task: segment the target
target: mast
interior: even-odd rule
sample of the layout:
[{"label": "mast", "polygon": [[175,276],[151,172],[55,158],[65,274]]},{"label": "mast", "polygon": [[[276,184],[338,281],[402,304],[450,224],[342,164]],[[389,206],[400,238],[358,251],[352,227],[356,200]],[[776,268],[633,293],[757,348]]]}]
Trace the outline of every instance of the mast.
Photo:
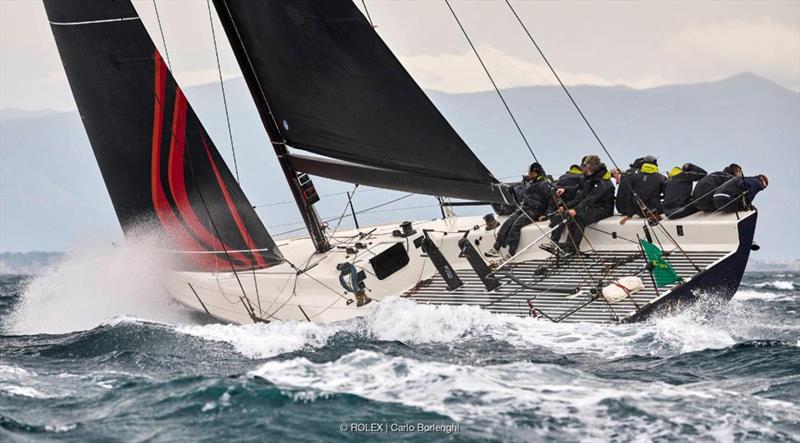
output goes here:
[{"label": "mast", "polygon": [[330,250],[331,246],[324,234],[324,227],[316,211],[306,198],[299,180],[298,172],[291,164],[289,160],[289,151],[271,109],[265,93],[259,82],[247,53],[242,43],[225,1],[213,1],[215,8],[228,37],[244,77],[253,97],[263,124],[267,132],[281,168],[283,172],[310,236],[317,252],[324,252]]},{"label": "mast", "polygon": [[323,231],[323,225],[312,203],[307,202],[298,178],[298,173],[292,166],[289,161],[289,154],[285,144],[281,142],[276,142],[274,137],[268,128],[272,145],[278,158],[279,163],[283,171],[305,224],[308,230],[317,252],[324,252],[330,250],[331,247]]}]

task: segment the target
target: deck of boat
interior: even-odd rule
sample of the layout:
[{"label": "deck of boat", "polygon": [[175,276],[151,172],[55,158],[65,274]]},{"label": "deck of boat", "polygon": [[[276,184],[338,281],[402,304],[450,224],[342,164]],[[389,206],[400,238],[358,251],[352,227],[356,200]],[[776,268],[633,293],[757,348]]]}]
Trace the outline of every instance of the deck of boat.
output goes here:
[{"label": "deck of boat", "polygon": [[[428,283],[408,292],[402,296],[420,303],[443,305],[475,305],[492,312],[524,316],[531,316],[531,306],[537,310],[536,315],[558,322],[617,322],[633,314],[640,308],[671,289],[674,285],[658,288],[658,294],[646,270],[639,275],[644,283],[644,288],[621,302],[610,304],[600,297],[593,300],[589,290],[602,280],[603,286],[620,277],[634,275],[644,268],[645,262],[641,254],[609,251],[595,251],[563,259],[558,264],[554,258],[525,261],[508,267],[515,279],[526,284],[527,288],[507,278],[500,279],[504,284],[493,292],[487,292],[482,282],[471,269],[459,270],[458,274],[465,285],[449,292],[444,281],[438,274]],[[694,264],[702,270],[729,253],[720,251],[704,251],[683,253],[675,252],[666,257],[680,277],[687,280],[697,273]],[[577,288],[582,289],[577,295],[569,294]]]}]

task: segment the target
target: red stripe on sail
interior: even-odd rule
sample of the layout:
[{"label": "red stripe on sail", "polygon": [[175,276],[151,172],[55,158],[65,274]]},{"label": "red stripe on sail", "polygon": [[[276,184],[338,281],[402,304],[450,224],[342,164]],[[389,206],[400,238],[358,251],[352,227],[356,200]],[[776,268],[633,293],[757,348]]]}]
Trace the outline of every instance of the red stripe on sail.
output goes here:
[{"label": "red stripe on sail", "polygon": [[255,244],[238,212],[231,196],[217,167],[210,150],[201,131],[200,137],[215,175],[231,214],[239,230],[249,249],[253,250],[253,254],[259,266],[265,268],[266,264],[261,254],[255,251]]},{"label": "red stripe on sail", "polygon": [[[181,229],[180,224],[168,200],[161,184],[160,175],[161,149],[164,109],[164,98],[166,94],[166,87],[167,71],[160,54],[156,51],[154,56],[155,74],[154,94],[155,98],[151,161],[151,196],[156,214],[165,230],[179,248],[191,251],[202,251],[206,250],[199,245]],[[216,263],[213,257],[192,255],[190,260],[203,269],[212,270],[216,269]]]},{"label": "red stripe on sail", "polygon": [[[186,149],[186,135],[187,101],[179,87],[176,91],[168,165],[168,180],[171,193],[180,214],[194,235],[209,246],[214,247],[217,241],[222,244],[223,249],[229,251],[237,249],[226,244],[220,239],[207,230],[194,211],[188,197],[186,189],[184,160]],[[230,257],[240,262],[247,267],[253,266],[249,259],[241,253],[229,252]]]}]

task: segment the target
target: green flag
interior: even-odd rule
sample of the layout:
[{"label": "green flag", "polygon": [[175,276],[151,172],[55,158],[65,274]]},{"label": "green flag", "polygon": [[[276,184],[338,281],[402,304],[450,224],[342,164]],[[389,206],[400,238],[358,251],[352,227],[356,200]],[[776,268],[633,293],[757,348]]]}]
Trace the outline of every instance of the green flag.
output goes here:
[{"label": "green flag", "polygon": [[665,260],[662,256],[662,251],[655,245],[645,240],[640,240],[641,245],[645,253],[647,260],[652,266],[652,273],[657,287],[662,287],[681,280],[670,263]]}]

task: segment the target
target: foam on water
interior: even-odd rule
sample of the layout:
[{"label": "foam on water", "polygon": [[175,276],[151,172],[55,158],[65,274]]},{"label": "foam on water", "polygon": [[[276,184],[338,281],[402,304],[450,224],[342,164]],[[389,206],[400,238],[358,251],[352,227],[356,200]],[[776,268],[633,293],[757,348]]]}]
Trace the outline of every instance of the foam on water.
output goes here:
[{"label": "foam on water", "polygon": [[[355,415],[366,421],[439,420],[433,413],[459,422],[465,439],[591,441],[639,441],[702,438],[721,440],[791,440],[800,419],[800,406],[795,402],[798,377],[793,369],[800,341],[800,324],[796,320],[796,294],[749,284],[730,302],[720,306],[701,304],[677,314],[630,325],[554,324],[547,321],[493,314],[475,307],[423,305],[395,297],[378,303],[366,317],[325,325],[302,322],[236,325],[191,325],[175,311],[111,310],[65,313],[85,321],[81,324],[60,324],[64,328],[84,329],[100,324],[97,330],[58,337],[6,337],[12,352],[0,353],[0,398],[11,407],[0,418],[35,432],[66,432],[75,441],[114,435],[129,439],[148,434],[150,428],[191,430],[168,436],[173,439],[224,438],[228,430],[247,439],[254,420],[276,420],[305,440],[329,439],[339,420]],[[33,307],[18,309],[16,321],[31,325],[52,320],[62,306],[44,296],[58,297],[57,284],[70,300],[87,292],[116,297],[110,287],[94,280],[88,286],[69,279],[65,268],[82,269],[83,277],[102,270],[99,259],[69,259],[60,269],[33,281],[24,294],[52,312],[41,319],[34,316]],[[748,292],[783,294],[788,298],[764,299],[747,298]],[[76,346],[89,346],[98,341],[98,353],[72,353]],[[157,285],[129,280],[123,284],[148,291]],[[217,342],[227,343],[247,359],[220,349]],[[126,296],[141,305],[148,295],[131,293]],[[176,343],[189,346],[191,352],[177,352]],[[150,308],[163,309],[166,305],[148,301]],[[124,340],[134,342],[132,347],[115,347]],[[727,350],[685,355],[697,351],[723,348]],[[257,363],[249,358],[270,358]]]},{"label": "foam on water", "polygon": [[109,318],[121,315],[132,315],[162,322],[186,322],[189,318],[185,310],[172,301],[161,284],[165,270],[169,268],[168,258],[158,250],[159,239],[155,235],[143,234],[131,238],[118,246],[106,243],[89,245],[67,254],[57,265],[28,282],[21,300],[6,324],[7,332],[15,334],[60,333],[93,328]]},{"label": "foam on water", "polygon": [[[249,374],[269,381],[289,392],[346,393],[381,402],[398,403],[447,416],[457,421],[472,423],[507,424],[512,421],[508,413],[549,417],[566,422],[577,417],[589,427],[572,431],[596,438],[608,438],[611,426],[628,425],[647,428],[649,423],[656,421],[719,424],[731,417],[738,427],[751,414],[766,421],[800,419],[800,407],[787,402],[748,397],[746,407],[742,407],[743,394],[711,386],[691,385],[677,386],[665,383],[618,380],[612,383],[579,370],[556,365],[523,362],[492,366],[456,365],[389,356],[371,351],[356,350],[332,362],[314,363],[304,358],[267,362]],[[642,414],[628,414],[616,420],[608,414],[609,402],[621,402],[638,409]],[[664,410],[663,404],[681,404],[680,408]],[[641,415],[651,416],[647,423],[638,421]],[[771,417],[779,410],[782,417]],[[732,417],[735,412],[746,417]],[[753,423],[756,429],[764,423]],[[313,400],[313,395],[305,397]]]},{"label": "foam on water", "polygon": [[774,281],[754,284],[753,286],[757,288],[763,288],[783,290],[790,291],[795,289],[795,285],[792,281],[778,280]]},{"label": "foam on water", "polygon": [[741,289],[735,294],[734,299],[740,301],[751,300],[774,301],[789,299],[789,295],[785,294],[781,294],[774,292],[765,291],[759,290],[755,290]]},{"label": "foam on water", "polygon": [[337,323],[321,325],[304,322],[279,322],[267,324],[231,325],[177,326],[176,331],[210,340],[230,343],[240,354],[255,358],[265,358],[303,349],[315,349],[326,345],[330,337],[341,332],[381,341],[400,341],[407,344],[452,343],[466,338],[487,337],[507,342],[519,348],[541,346],[561,354],[584,353],[609,359],[635,355],[667,356],[707,349],[721,349],[742,341],[772,338],[767,321],[735,301],[726,305],[722,314],[707,319],[705,312],[711,307],[700,305],[676,315],[657,318],[647,322],[627,325],[607,325],[583,323],[571,324],[554,324],[547,321],[496,314],[474,307],[421,305],[405,299],[391,298],[382,302],[366,317]]},{"label": "foam on water", "polygon": [[475,307],[458,307],[419,305],[407,300],[395,299],[383,302],[366,320],[370,331],[375,337],[384,340],[398,340],[412,343],[435,342],[447,342],[466,335],[477,335],[486,334],[498,340],[504,340],[518,347],[535,345],[543,346],[560,353],[571,353],[582,352],[613,358],[635,354],[674,354],[709,348],[721,348],[736,343],[729,331],[701,320],[695,311],[690,310],[680,315],[661,318],[645,323],[626,325],[608,325],[585,323],[569,323],[554,324],[548,321],[493,314]]},{"label": "foam on water", "polygon": [[285,321],[266,324],[262,323],[243,325],[228,325],[216,324],[200,326],[184,325],[176,327],[176,331],[214,341],[221,341],[229,343],[240,353],[250,358],[265,358],[310,347],[319,347],[324,345],[330,336],[334,334],[339,328],[335,325],[321,325],[305,322]]},{"label": "foam on water", "polygon": [[18,396],[41,399],[46,399],[52,397],[34,388],[27,386],[21,386],[10,384],[4,384],[0,383],[0,390],[9,394]]}]

